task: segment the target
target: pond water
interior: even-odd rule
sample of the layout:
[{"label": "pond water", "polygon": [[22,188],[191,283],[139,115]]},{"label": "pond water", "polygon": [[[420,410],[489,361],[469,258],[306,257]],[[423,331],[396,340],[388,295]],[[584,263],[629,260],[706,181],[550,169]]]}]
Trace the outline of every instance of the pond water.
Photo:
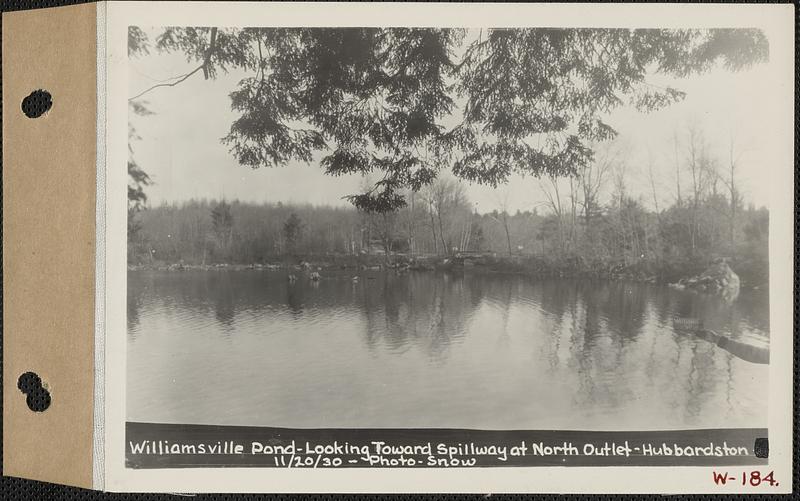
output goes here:
[{"label": "pond water", "polygon": [[132,271],[128,272],[127,416],[130,421],[296,427],[437,427],[493,429],[575,429],[598,430],[765,427],[768,366],[745,361],[710,342],[673,326],[674,318],[700,318],[709,329],[746,342],[769,343],[768,297],[765,291],[744,291],[731,306],[716,297],[644,284],[580,280],[543,280],[511,275],[371,272],[326,272],[317,284],[299,271],[297,281],[290,284],[286,271],[168,271]]}]

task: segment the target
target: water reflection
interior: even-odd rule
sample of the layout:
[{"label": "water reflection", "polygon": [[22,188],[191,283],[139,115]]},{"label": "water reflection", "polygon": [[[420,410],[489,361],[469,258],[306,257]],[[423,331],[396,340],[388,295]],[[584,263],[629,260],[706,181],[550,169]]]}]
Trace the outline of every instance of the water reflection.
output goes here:
[{"label": "water reflection", "polygon": [[733,338],[768,340],[768,298],[745,290],[732,306],[715,297],[647,285],[599,281],[555,280],[539,281],[516,276],[370,273],[329,273],[318,283],[301,274],[292,282],[281,272],[184,272],[179,273],[131,272],[128,277],[128,418],[145,421],[302,426],[391,427],[556,428],[608,429],[764,426],[767,418],[761,410],[768,369],[740,359],[702,338],[672,328],[673,317],[700,318],[706,326]]}]

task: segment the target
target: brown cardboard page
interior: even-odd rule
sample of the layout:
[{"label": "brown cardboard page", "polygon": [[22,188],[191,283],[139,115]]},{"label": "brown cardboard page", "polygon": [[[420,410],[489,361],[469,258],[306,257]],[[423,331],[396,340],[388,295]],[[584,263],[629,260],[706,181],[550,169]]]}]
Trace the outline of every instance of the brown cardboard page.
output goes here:
[{"label": "brown cardboard page", "polygon": [[[4,273],[3,474],[92,488],[95,238],[96,132],[96,4],[83,5],[3,14],[3,269]],[[20,375],[27,371],[35,371],[49,388],[53,401],[45,412],[32,412],[16,384]],[[53,95],[53,107],[46,115],[32,120],[21,112],[21,101],[36,89],[45,89]]]}]

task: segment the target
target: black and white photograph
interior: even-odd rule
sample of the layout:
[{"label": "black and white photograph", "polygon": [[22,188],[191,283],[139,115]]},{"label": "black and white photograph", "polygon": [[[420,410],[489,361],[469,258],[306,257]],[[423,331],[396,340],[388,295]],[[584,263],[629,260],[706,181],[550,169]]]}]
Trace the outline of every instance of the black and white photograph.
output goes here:
[{"label": "black and white photograph", "polygon": [[128,114],[127,312],[125,418],[131,423],[320,429],[409,429],[647,431],[768,428],[770,343],[769,250],[771,152],[781,146],[769,79],[771,40],[759,28],[260,27],[129,25],[127,50]]},{"label": "black and white photograph", "polygon": [[86,2],[47,8],[24,4],[3,14],[3,225],[4,477],[116,493],[211,494],[579,494],[587,495],[784,494],[794,490],[795,250],[795,10],[787,4],[129,1]]}]

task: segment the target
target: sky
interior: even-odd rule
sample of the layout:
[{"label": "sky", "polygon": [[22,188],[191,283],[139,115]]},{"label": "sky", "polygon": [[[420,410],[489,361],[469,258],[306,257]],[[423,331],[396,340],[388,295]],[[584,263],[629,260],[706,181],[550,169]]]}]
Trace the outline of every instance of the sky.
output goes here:
[{"label": "sky", "polygon": [[[331,205],[350,205],[342,197],[358,192],[361,178],[355,175],[333,178],[324,174],[318,163],[292,162],[284,167],[252,169],[239,164],[220,139],[227,134],[231,123],[237,116],[230,108],[229,94],[246,74],[239,70],[206,81],[200,73],[173,87],[162,87],[147,93],[144,98],[153,115],[132,118],[139,139],[132,144],[136,161],[151,177],[155,183],[146,189],[150,205],[206,198],[259,202]],[[702,130],[713,152],[724,167],[728,164],[732,137],[737,161],[737,179],[747,204],[769,207],[770,194],[764,171],[771,168],[760,160],[778,148],[778,124],[771,119],[778,104],[771,98],[777,85],[791,84],[764,77],[772,73],[772,63],[765,63],[738,73],[716,68],[703,75],[680,79],[653,74],[647,81],[656,85],[676,87],[687,94],[684,100],[657,112],[641,113],[629,107],[618,108],[605,120],[619,132],[617,141],[625,155],[627,192],[652,208],[655,204],[653,194],[661,207],[671,204],[676,198],[674,137],[677,132],[679,156],[684,157],[688,127],[693,124]],[[478,185],[467,185],[467,193],[478,212],[490,212],[504,205],[510,212],[542,209],[545,199],[538,179],[514,175],[506,186],[496,189]],[[129,95],[133,96],[159,82],[188,72],[195,66],[179,54],[160,54],[153,51],[129,62]],[[612,188],[610,180],[603,189],[606,196]],[[655,191],[650,182],[650,166],[652,166]]]}]

